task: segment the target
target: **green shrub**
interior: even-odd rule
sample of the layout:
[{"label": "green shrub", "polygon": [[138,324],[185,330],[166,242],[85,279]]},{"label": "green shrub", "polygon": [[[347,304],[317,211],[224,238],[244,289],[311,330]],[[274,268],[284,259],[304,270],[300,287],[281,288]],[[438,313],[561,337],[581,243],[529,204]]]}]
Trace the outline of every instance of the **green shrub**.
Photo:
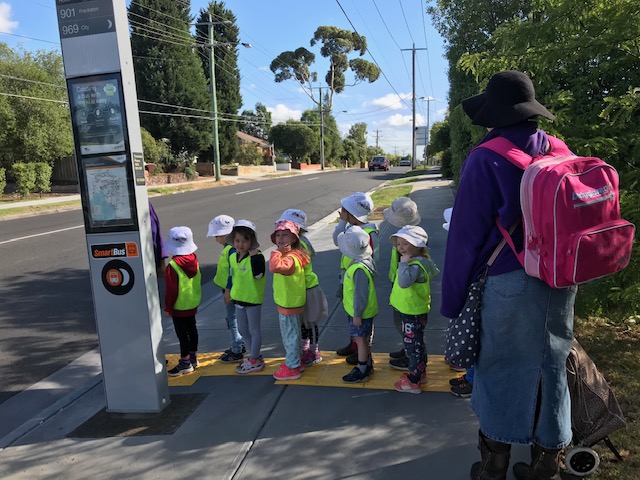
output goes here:
[{"label": "green shrub", "polygon": [[30,163],[18,162],[13,165],[12,169],[12,173],[16,181],[17,191],[21,196],[26,196],[35,189],[36,181],[36,174],[34,164]]},{"label": "green shrub", "polygon": [[32,163],[35,173],[35,186],[34,191],[40,193],[40,194],[50,192],[51,190],[51,177],[53,169],[49,163],[43,162]]},{"label": "green shrub", "polygon": [[6,186],[6,172],[5,168],[0,168],[0,194],[2,194],[3,193]]},{"label": "green shrub", "polygon": [[185,175],[188,180],[193,180],[197,178],[198,176],[197,172],[193,164],[186,164],[184,167],[184,171]]}]

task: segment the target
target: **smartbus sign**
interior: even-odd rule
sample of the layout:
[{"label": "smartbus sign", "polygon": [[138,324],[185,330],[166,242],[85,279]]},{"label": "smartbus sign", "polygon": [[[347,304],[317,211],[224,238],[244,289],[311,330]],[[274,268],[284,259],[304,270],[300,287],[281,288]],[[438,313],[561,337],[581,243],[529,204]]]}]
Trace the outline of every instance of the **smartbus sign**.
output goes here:
[{"label": "smartbus sign", "polygon": [[56,0],[58,21],[60,38],[63,39],[73,37],[91,35],[102,33],[115,32],[114,20],[115,22],[112,0]]}]

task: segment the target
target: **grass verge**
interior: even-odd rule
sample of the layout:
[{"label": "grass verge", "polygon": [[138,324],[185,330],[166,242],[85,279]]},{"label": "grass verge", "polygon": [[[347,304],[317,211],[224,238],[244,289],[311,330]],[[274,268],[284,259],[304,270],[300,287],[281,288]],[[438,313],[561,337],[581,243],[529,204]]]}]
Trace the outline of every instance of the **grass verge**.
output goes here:
[{"label": "grass verge", "polygon": [[62,202],[50,204],[43,203],[38,205],[19,207],[4,209],[0,210],[0,219],[16,215],[34,214],[42,212],[63,210],[78,207],[82,206],[80,200],[74,200],[72,201]]},{"label": "grass verge", "polygon": [[632,323],[620,325],[611,323],[602,318],[576,319],[575,328],[575,336],[606,378],[617,398],[628,424],[626,428],[613,433],[610,438],[625,460],[619,462],[606,446],[601,442],[594,447],[601,459],[601,464],[593,478],[607,480],[640,479],[640,457],[638,449],[640,445],[640,405],[638,393],[640,389],[640,326]]},{"label": "grass verge", "polygon": [[398,197],[408,196],[413,187],[410,184],[405,186],[394,186],[381,188],[373,192],[371,196],[375,206],[375,209],[369,217],[369,220],[379,220],[383,218],[382,211],[386,208],[390,206],[394,199]]}]

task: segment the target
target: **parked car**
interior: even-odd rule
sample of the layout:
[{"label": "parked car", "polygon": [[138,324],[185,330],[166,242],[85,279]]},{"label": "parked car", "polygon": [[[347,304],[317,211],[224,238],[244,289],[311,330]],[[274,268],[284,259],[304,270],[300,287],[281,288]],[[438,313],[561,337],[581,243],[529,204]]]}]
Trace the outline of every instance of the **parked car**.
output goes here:
[{"label": "parked car", "polygon": [[399,165],[400,166],[411,166],[411,158],[409,157],[404,157],[400,160]]},{"label": "parked car", "polygon": [[390,168],[390,163],[386,156],[374,156],[372,160],[369,163],[369,171],[380,170],[388,171]]}]

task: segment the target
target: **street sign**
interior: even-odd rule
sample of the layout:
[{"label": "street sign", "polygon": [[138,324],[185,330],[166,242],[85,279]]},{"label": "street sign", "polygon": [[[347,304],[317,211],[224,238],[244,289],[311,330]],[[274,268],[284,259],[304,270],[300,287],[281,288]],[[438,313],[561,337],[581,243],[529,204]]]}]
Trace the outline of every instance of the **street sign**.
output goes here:
[{"label": "street sign", "polygon": [[102,33],[115,32],[115,20],[112,0],[56,0],[56,6],[58,21],[60,38],[63,39],[73,37],[91,35]]},{"label": "street sign", "polygon": [[428,128],[426,127],[416,127],[416,145],[426,145],[429,143]]}]

